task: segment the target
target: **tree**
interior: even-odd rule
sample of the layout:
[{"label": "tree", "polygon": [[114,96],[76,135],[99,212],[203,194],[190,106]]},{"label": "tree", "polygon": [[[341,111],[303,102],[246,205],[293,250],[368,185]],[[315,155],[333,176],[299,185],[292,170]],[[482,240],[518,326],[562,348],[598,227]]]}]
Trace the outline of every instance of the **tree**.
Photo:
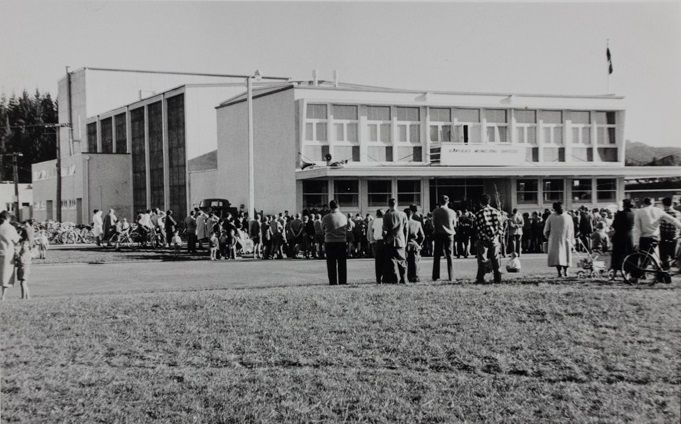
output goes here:
[{"label": "tree", "polygon": [[[0,154],[19,152],[23,154],[18,161],[19,182],[30,183],[32,179],[30,164],[50,160],[56,158],[56,136],[54,128],[45,128],[44,124],[54,124],[58,122],[58,111],[57,104],[48,93],[41,93],[37,89],[32,96],[25,89],[20,96],[13,95],[9,98],[3,93],[0,97],[0,124],[3,128],[1,133],[0,146]],[[0,168],[0,180],[12,180],[12,170],[11,161],[4,159]],[[6,128],[8,123],[11,128]]]}]

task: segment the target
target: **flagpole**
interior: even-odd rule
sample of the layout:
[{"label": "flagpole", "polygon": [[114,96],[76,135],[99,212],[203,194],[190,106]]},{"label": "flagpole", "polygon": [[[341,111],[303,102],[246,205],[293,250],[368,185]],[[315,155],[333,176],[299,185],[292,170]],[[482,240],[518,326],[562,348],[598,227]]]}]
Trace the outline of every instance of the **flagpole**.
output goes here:
[{"label": "flagpole", "polygon": [[[608,61],[608,66],[606,69],[607,74],[606,85],[606,94],[610,94],[610,74],[611,76],[610,69],[610,61]],[[609,52],[609,38],[607,38],[606,41],[606,52]]]}]

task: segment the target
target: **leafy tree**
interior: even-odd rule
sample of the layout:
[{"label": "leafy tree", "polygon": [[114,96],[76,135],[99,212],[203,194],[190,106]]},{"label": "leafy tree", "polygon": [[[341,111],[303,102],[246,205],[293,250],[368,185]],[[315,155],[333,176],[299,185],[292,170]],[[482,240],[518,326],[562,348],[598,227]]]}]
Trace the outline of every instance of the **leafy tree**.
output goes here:
[{"label": "leafy tree", "polygon": [[[9,98],[3,93],[0,98],[0,154],[10,154],[18,151],[24,155],[18,159],[19,181],[23,183],[31,183],[31,164],[54,159],[56,155],[56,137],[54,128],[45,128],[44,124],[53,124],[58,122],[58,109],[57,104],[48,93],[40,93],[37,89],[32,96],[25,89],[20,96],[13,95]],[[0,170],[0,180],[13,180],[11,157],[3,155]]]}]

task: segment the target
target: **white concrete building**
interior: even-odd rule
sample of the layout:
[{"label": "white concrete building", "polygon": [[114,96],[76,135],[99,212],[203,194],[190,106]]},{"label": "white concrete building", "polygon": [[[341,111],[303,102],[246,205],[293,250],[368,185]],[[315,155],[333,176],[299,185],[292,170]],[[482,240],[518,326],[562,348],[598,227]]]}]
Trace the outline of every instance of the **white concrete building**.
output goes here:
[{"label": "white concrete building", "polygon": [[[2,181],[0,184],[0,210],[6,210],[16,215],[16,199],[14,182],[10,181]],[[19,198],[22,207],[21,218],[23,220],[32,218],[33,208],[33,189],[31,184],[21,183],[18,184]]]},{"label": "white concrete building", "polygon": [[[505,209],[532,210],[550,208],[552,203],[560,200],[569,208],[585,205],[591,207],[611,205],[623,200],[624,176],[678,176],[678,167],[624,167],[624,137],[626,113],[624,98],[610,95],[581,96],[419,91],[322,82],[298,82],[254,91],[255,209],[267,213],[322,208],[334,197],[346,212],[370,213],[385,207],[390,197],[396,197],[401,205],[416,204],[431,211],[440,195],[447,194],[456,208],[471,208],[483,192],[490,194]],[[216,196],[229,199],[232,204],[246,204],[248,199],[247,98],[242,94],[224,102],[217,107],[218,148]],[[330,166],[324,158],[331,154],[331,162],[348,161],[342,165]]]}]

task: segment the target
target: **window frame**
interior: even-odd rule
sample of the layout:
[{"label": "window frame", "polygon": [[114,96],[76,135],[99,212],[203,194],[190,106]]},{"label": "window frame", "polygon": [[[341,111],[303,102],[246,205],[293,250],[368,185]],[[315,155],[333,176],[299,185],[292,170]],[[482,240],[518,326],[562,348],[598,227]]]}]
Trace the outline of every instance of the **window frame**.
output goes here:
[{"label": "window frame", "polygon": [[[452,142],[452,132],[453,128],[452,121],[452,109],[447,107],[428,107],[429,126],[428,127],[428,138],[431,143],[445,143]],[[449,121],[437,120],[433,119],[432,112],[435,110],[449,110]],[[437,139],[433,139],[433,129],[437,130]],[[444,134],[446,128],[448,131],[449,137],[445,140]]]},{"label": "window frame", "polygon": [[[352,209],[359,208],[360,198],[360,188],[359,179],[333,179],[333,188],[334,198],[338,204],[342,208],[348,208]],[[343,182],[354,182],[356,185],[356,191],[350,192],[341,192],[336,185]],[[348,204],[341,200],[341,196],[354,196],[355,204]]]},{"label": "window frame", "polygon": [[[485,120],[485,131],[484,131],[486,142],[489,143],[509,144],[511,140],[509,136],[509,109],[502,109],[490,108],[484,110]],[[490,122],[486,112],[493,112],[491,111],[500,112],[504,112],[505,122]],[[490,139],[490,133],[489,129],[493,131],[494,139]],[[504,129],[504,136],[502,140],[501,134],[501,129]]]},{"label": "window frame", "polygon": [[[359,146],[359,106],[354,104],[332,104],[331,114],[334,131],[334,143],[340,145],[355,146]],[[336,117],[334,108],[339,107],[354,107],[356,119],[338,118]],[[348,127],[353,125],[355,126],[355,140],[353,141],[348,139]],[[343,138],[339,139],[337,128],[338,125],[342,126],[343,130]],[[327,125],[327,140],[328,138],[328,127]],[[327,112],[327,117],[329,116]]]},{"label": "window frame", "polygon": [[[452,115],[453,124],[452,125],[452,142],[454,143],[466,145],[471,144],[483,144],[481,114],[480,109],[474,108],[454,108]],[[461,110],[469,110],[476,111],[479,119],[475,121],[459,119],[457,112]],[[472,141],[473,137],[470,135],[475,132],[478,134],[477,141]],[[466,140],[464,127],[468,127],[468,140]]]},{"label": "window frame", "polygon": [[[421,128],[421,109],[417,106],[395,106],[395,114],[397,129],[395,136],[397,142],[401,144],[422,145]],[[415,109],[417,113],[417,120],[401,120],[399,117],[399,111],[402,109]],[[418,134],[418,140],[412,140],[412,133],[411,131],[413,127],[417,128],[416,134]],[[402,140],[401,133],[401,128],[406,128],[405,140]]]},{"label": "window frame", "polygon": [[[601,202],[616,202],[617,198],[618,184],[617,178],[596,178],[596,201],[600,203]],[[610,189],[601,189],[599,186],[605,182],[606,184],[610,183],[614,183],[614,188]],[[603,193],[612,193],[612,197],[604,198],[600,195]]]},{"label": "window frame", "polygon": [[[565,203],[565,197],[566,189],[565,178],[543,178],[541,182],[542,192],[542,198],[543,204],[549,204],[560,201],[560,202]],[[560,191],[555,189],[546,189],[546,183],[553,181],[560,181],[562,188]],[[546,196],[550,193],[560,193],[560,197],[557,199],[550,199]]]},{"label": "window frame", "polygon": [[[516,180],[516,203],[519,205],[539,205],[539,189],[541,184],[539,178],[520,178]],[[521,182],[524,183],[529,182],[533,182],[537,185],[534,190],[529,190],[525,189],[521,190],[520,187]],[[524,199],[521,200],[521,195],[535,193],[534,200],[528,201]]]},{"label": "window frame", "polygon": [[[392,119],[393,115],[391,106],[379,105],[366,105],[367,113],[366,115],[367,119],[366,123],[367,131],[367,143],[369,144],[387,146],[391,146],[393,141],[392,126]],[[388,111],[388,119],[386,120],[369,119],[369,108],[386,108]],[[376,140],[372,139],[372,127],[375,127],[376,131]],[[384,131],[387,129],[388,135],[388,141],[383,141]]]},{"label": "window frame", "polygon": [[[326,208],[329,202],[328,180],[302,180],[302,201],[303,209],[322,209]],[[311,183],[319,183],[326,186],[326,190],[322,192],[305,192],[305,185]],[[306,202],[306,198],[310,196],[321,196],[321,201],[320,205],[316,206],[309,206]]]},{"label": "window frame", "polygon": [[[388,179],[367,179],[367,204],[369,208],[376,207],[387,207],[388,201],[392,196],[392,180]],[[387,191],[371,191],[371,184],[376,182],[387,183]],[[384,201],[378,202],[372,202],[372,196],[386,196]]]},{"label": "window frame", "polygon": [[[421,206],[423,197],[422,194],[421,180],[415,179],[398,179],[396,184],[397,188],[397,201],[398,205],[403,206],[407,206],[413,204]],[[413,183],[416,191],[400,191],[400,183]],[[411,196],[411,201],[404,201],[403,196]],[[419,201],[412,201],[416,199]]]},{"label": "window frame", "polygon": [[[329,145],[329,104],[323,103],[307,103],[305,107],[305,122],[304,129],[305,133],[303,138],[305,143],[310,144],[325,145]],[[326,118],[311,118],[308,116],[310,106],[325,106]],[[317,128],[320,123],[326,125],[326,140],[318,140],[318,130]],[[310,134],[310,138],[308,138],[308,125],[310,125],[312,129],[312,134]]]},{"label": "window frame", "polygon": [[[616,111],[595,111],[593,116],[592,121],[595,125],[596,131],[596,139],[595,143],[597,146],[610,147],[617,147],[617,137],[616,133],[617,129],[617,116]],[[605,124],[598,123],[597,115],[601,113],[605,114]],[[609,125],[608,120],[608,114],[612,113],[614,117],[614,123]],[[614,141],[610,141],[610,130],[612,130]],[[602,139],[601,131],[603,134],[603,136],[608,135],[607,141]]]}]

